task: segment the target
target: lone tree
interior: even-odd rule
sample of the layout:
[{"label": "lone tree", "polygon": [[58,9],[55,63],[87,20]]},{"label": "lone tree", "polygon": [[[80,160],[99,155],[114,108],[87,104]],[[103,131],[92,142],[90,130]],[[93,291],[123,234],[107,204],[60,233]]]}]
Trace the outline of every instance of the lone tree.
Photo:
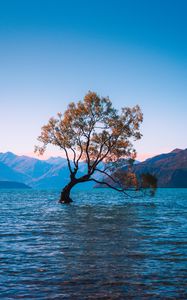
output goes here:
[{"label": "lone tree", "polygon": [[[34,150],[40,154],[44,153],[48,144],[58,146],[65,154],[70,174],[70,182],[62,189],[60,203],[68,203],[72,202],[70,195],[71,190],[76,184],[91,181],[111,188],[126,194],[130,190],[139,190],[145,187],[150,187],[153,191],[157,185],[153,177],[148,176],[144,176],[143,181],[135,175],[132,169],[132,163],[137,155],[132,145],[132,141],[140,139],[141,135],[139,128],[143,120],[143,115],[138,105],[131,108],[128,107],[122,108],[120,114],[113,106],[111,100],[107,97],[100,97],[94,92],[88,92],[85,96],[83,100],[76,103],[73,102],[69,104],[64,114],[58,113],[56,118],[50,118],[48,124],[43,126],[41,130],[41,135],[37,138],[42,144]],[[81,160],[86,162],[86,171],[84,175],[78,176],[78,172]],[[129,166],[125,171],[120,168],[124,164],[129,160]],[[98,179],[98,174],[102,175],[103,179]]]}]

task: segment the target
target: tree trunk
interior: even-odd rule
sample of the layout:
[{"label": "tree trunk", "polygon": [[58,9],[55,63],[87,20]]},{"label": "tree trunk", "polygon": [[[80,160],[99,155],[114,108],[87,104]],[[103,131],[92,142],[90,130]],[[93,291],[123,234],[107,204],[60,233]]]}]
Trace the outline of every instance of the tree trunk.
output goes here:
[{"label": "tree trunk", "polygon": [[63,204],[69,204],[74,201],[70,198],[70,194],[71,190],[73,187],[77,182],[76,181],[72,181],[67,185],[65,186],[61,193],[61,196],[59,202]]},{"label": "tree trunk", "polygon": [[76,184],[84,182],[89,180],[90,176],[91,175],[85,175],[80,178],[79,179],[75,178],[74,173],[71,177],[70,175],[71,180],[63,189],[61,193],[61,196],[59,202],[63,204],[69,204],[74,201],[70,198],[70,194],[71,190]]}]

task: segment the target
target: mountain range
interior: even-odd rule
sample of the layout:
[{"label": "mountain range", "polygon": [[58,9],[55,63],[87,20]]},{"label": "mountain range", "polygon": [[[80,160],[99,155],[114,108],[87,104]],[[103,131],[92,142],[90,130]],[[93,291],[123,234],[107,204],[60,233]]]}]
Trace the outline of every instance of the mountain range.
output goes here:
[{"label": "mountain range", "polygon": [[[69,171],[66,163],[66,159],[61,157],[52,157],[47,160],[42,160],[25,156],[19,156],[11,152],[7,152],[5,153],[0,153],[0,181],[10,181],[23,183],[33,188],[48,189],[57,188],[55,189],[60,189],[69,181]],[[158,179],[158,187],[187,187],[187,150],[176,149],[171,152],[166,154],[161,154],[148,159],[143,162],[136,163],[134,167],[137,173],[143,173],[148,172],[155,175]],[[80,165],[79,175],[84,174],[86,166],[85,162],[81,162]],[[81,188],[88,188],[93,187],[93,183],[84,183]],[[99,174],[95,175],[99,177]]]},{"label": "mountain range", "polygon": [[[52,188],[61,189],[69,180],[69,170],[67,164],[66,159],[61,157],[52,157],[46,160],[42,160],[26,156],[19,156],[11,152],[4,153],[0,153],[0,181],[16,181],[20,183],[23,183],[33,188],[48,189],[54,189]],[[84,174],[87,167],[84,162],[79,162],[79,168],[78,175]],[[89,182],[84,184],[84,188],[89,188],[95,185],[93,184],[95,183]]]}]

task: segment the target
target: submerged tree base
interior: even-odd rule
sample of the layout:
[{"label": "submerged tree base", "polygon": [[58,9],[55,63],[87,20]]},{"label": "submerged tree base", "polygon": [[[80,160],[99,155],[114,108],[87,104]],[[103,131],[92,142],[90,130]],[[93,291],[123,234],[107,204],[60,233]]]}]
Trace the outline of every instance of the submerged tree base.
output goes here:
[{"label": "submerged tree base", "polygon": [[74,201],[70,198],[69,193],[67,193],[63,191],[61,192],[61,196],[59,202],[59,203],[64,204],[69,204],[73,202]]}]

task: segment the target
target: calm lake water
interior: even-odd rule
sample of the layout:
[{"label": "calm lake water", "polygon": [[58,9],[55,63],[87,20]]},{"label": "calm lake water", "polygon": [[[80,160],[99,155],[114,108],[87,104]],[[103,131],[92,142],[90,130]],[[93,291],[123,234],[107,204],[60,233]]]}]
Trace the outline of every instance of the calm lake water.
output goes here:
[{"label": "calm lake water", "polygon": [[34,190],[22,191],[0,191],[0,299],[99,299],[187,299],[187,189],[159,189],[154,199],[136,199],[132,200],[123,198],[121,194],[105,189],[98,189],[93,191],[73,192],[72,196],[75,201],[71,206],[58,205],[59,191],[38,191]]}]

